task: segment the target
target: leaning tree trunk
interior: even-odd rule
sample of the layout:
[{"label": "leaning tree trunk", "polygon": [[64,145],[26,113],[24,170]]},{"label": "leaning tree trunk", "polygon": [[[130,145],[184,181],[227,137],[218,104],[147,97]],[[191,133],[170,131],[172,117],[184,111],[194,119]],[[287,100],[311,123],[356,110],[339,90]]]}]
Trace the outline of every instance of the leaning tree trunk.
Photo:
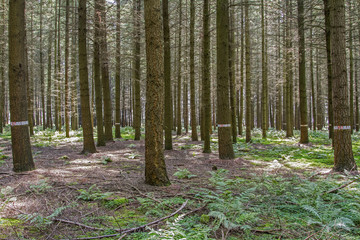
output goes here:
[{"label": "leaning tree trunk", "polygon": [[164,69],[163,46],[162,21],[161,12],[161,0],[144,0],[145,14],[146,56],[147,68],[146,95],[145,140],[145,181],[147,184],[161,186],[169,185],[170,183],[167,173],[164,159],[163,140],[163,124],[164,120],[163,116],[164,98]]},{"label": "leaning tree trunk", "polygon": [[344,170],[353,171],[357,169],[357,167],[353,156],[351,134],[351,125],[349,109],[349,102],[347,76],[346,55],[345,26],[345,5],[344,0],[330,0],[331,28],[332,69],[333,83],[333,91],[334,129],[334,171],[343,172]]},{"label": "leaning tree trunk", "polygon": [[18,0],[16,1],[10,1],[9,6],[9,87],[11,128],[12,150],[14,171],[16,172],[29,171],[35,169],[35,167],[32,156],[29,133],[27,105],[27,96],[26,79],[27,64],[26,63],[26,50],[25,43],[26,39],[25,24],[25,0]]},{"label": "leaning tree trunk", "polygon": [[93,136],[93,127],[91,114],[90,109],[89,89],[88,78],[88,65],[87,54],[86,31],[86,0],[79,0],[79,7],[78,11],[79,15],[78,36],[79,60],[79,66],[80,88],[81,114],[82,118],[83,136],[83,153],[92,153],[96,152],[96,149]]}]

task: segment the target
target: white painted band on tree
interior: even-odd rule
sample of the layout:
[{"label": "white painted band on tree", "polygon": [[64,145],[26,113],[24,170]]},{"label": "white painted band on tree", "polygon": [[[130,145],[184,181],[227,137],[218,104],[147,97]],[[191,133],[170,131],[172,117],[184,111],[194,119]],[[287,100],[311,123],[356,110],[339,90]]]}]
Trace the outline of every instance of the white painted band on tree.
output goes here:
[{"label": "white painted band on tree", "polygon": [[115,125],[121,125],[121,123],[115,123]]},{"label": "white painted band on tree", "polygon": [[334,126],[334,130],[351,130],[351,126]]},{"label": "white painted band on tree", "polygon": [[11,122],[11,126],[21,126],[28,125],[28,121],[23,121],[19,122]]},{"label": "white painted band on tree", "polygon": [[231,124],[219,124],[216,126],[221,127],[231,127]]}]

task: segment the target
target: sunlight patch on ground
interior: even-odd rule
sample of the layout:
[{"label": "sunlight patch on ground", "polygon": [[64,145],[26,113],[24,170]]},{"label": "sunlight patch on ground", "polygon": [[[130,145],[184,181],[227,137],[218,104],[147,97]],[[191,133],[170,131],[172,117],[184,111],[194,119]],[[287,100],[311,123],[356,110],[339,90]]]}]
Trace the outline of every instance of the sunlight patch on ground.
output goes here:
[{"label": "sunlight patch on ground", "polygon": [[40,174],[47,174],[62,175],[62,176],[65,175],[69,175],[73,174],[73,172],[65,170],[59,169],[52,169],[54,170],[48,169],[40,169],[42,168],[36,170],[36,172]]}]

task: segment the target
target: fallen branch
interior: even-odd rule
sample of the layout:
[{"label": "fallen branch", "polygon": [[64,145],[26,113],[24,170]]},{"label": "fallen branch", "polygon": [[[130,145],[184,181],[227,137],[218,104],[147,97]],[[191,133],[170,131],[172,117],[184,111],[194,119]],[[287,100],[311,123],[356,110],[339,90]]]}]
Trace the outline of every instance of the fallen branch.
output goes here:
[{"label": "fallen branch", "polygon": [[179,209],[169,215],[151,222],[138,227],[131,228],[127,229],[114,229],[119,233],[108,235],[103,235],[94,237],[80,238],[74,238],[74,240],[84,240],[99,239],[111,237],[115,237],[121,234],[127,234],[144,230],[147,227],[158,223],[171,217],[172,217],[184,209],[188,202],[188,200],[186,200],[181,206]]},{"label": "fallen branch", "polygon": [[105,229],[93,227],[80,223],[67,220],[63,219],[54,219],[54,221],[56,221],[66,223],[75,225],[79,226],[93,230],[98,230],[100,231]]},{"label": "fallen branch", "polygon": [[357,180],[359,179],[355,179],[351,181],[340,186],[340,187],[330,190],[326,192],[325,193],[327,194],[335,192],[339,190],[348,186],[353,183]]}]

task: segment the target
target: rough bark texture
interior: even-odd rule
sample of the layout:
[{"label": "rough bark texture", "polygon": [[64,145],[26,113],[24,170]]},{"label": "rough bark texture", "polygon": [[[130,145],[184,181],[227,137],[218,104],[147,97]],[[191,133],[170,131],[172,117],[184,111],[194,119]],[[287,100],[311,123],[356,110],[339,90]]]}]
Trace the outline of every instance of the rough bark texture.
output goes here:
[{"label": "rough bark texture", "polygon": [[182,34],[182,0],[179,0],[179,20],[178,25],[179,23],[178,36],[178,52],[177,65],[178,69],[177,74],[177,105],[176,109],[177,115],[176,119],[177,123],[177,135],[181,135],[182,133],[182,129],[181,118],[182,120],[181,113],[181,99],[182,93],[181,95],[182,89],[182,71],[181,59],[182,51],[182,42],[181,38]]},{"label": "rough bark texture", "polygon": [[172,139],[173,117],[173,102],[172,98],[171,75],[171,60],[170,37],[169,19],[168,6],[168,0],[162,0],[163,16],[163,20],[164,42],[164,75],[165,93],[164,97],[165,97],[164,110],[164,114],[165,146],[165,150],[172,150]]},{"label": "rough bark texture", "polygon": [[80,88],[81,110],[82,119],[83,135],[83,153],[92,153],[96,152],[96,149],[93,136],[93,127],[91,114],[90,109],[89,91],[88,74],[87,46],[86,41],[86,0],[79,0],[79,10],[78,8],[79,16],[78,36],[79,60],[79,66]]},{"label": "rough bark texture", "polygon": [[70,121],[69,114],[70,110],[69,101],[69,19],[70,1],[66,0],[66,15],[65,20],[66,18],[65,29],[65,98],[64,102],[65,106],[65,131],[66,137],[70,137],[69,130],[70,132]]},{"label": "rough bark texture", "polygon": [[286,0],[286,74],[286,129],[286,137],[293,137],[294,114],[293,105],[293,68],[292,63],[293,59],[292,54],[292,36],[291,32],[292,20],[291,21],[292,15],[292,7],[291,2],[290,0]]},{"label": "rough bark texture", "polygon": [[102,103],[103,97],[101,80],[100,73],[100,17],[101,19],[100,12],[100,5],[99,1],[95,1],[94,15],[95,21],[94,26],[95,24],[94,35],[94,53],[93,64],[94,70],[95,96],[96,115],[97,131],[97,146],[105,146],[105,139],[103,123],[103,110]]},{"label": "rough bark texture", "polygon": [[[4,119],[5,113],[4,115],[5,105],[5,73],[4,69],[5,59],[4,55],[5,51],[5,43],[3,37],[4,39],[5,33],[5,11],[0,12],[0,18],[2,22],[1,26],[0,27],[1,40],[0,47],[0,133],[3,133]],[[2,0],[1,4],[1,8],[4,9],[5,7],[5,2],[6,1]]]},{"label": "rough bark texture", "polygon": [[145,182],[150,185],[165,186],[170,184],[169,178],[168,178],[164,159],[163,140],[163,126],[164,88],[164,69],[163,46],[163,39],[161,9],[161,0],[148,0],[144,2],[145,12],[146,53],[147,69],[146,95],[145,140]]},{"label": "rough bark texture", "polygon": [[249,4],[248,0],[246,0],[245,3],[245,63],[246,67],[245,72],[246,70],[246,114],[245,118],[246,124],[246,142],[250,142],[251,141],[252,117],[251,88],[251,75],[250,54],[250,29],[249,8]]},{"label": "rough bark texture", "polygon": [[206,153],[211,153],[210,142],[211,115],[210,84],[211,86],[210,80],[211,82],[210,75],[210,43],[209,20],[209,0],[204,0],[203,13],[203,38],[202,65],[203,63],[202,72],[202,97],[203,103],[202,101],[203,116],[202,114],[203,122],[203,136],[202,140],[204,141],[203,152]]},{"label": "rough bark texture", "polygon": [[331,44],[332,62],[333,90],[334,127],[334,171],[344,172],[344,170],[353,171],[357,169],[357,167],[353,156],[351,136],[351,129],[341,129],[345,127],[350,127],[350,121],[348,88],[347,79],[346,54],[345,29],[345,5],[344,0],[330,0],[331,22]]},{"label": "rough bark texture", "polygon": [[111,93],[110,88],[109,67],[109,63],[107,45],[107,41],[106,18],[106,0],[95,0],[100,2],[99,6],[100,8],[101,19],[100,24],[100,37],[101,65],[102,85],[103,93],[104,115],[105,137],[105,141],[113,141],[112,130],[112,112]]},{"label": "rough bark texture", "polygon": [[117,9],[116,34],[116,66],[115,87],[115,138],[121,138],[121,128],[120,130],[121,125],[120,122],[121,122],[120,101],[120,89],[121,79],[120,75],[121,59],[121,39],[120,41],[121,36],[120,27],[121,21],[120,4],[120,0],[116,0]]},{"label": "rough bark texture", "polygon": [[327,63],[327,67],[328,89],[328,114],[329,128],[328,126],[329,132],[329,138],[333,139],[334,130],[333,125],[333,108],[332,85],[333,82],[332,77],[332,62],[331,57],[332,59],[331,50],[331,31],[330,14],[331,16],[330,8],[330,4],[331,0],[323,0],[324,4],[325,26],[326,41]]},{"label": "rough bark texture", "polygon": [[228,0],[217,0],[216,9],[216,30],[217,48],[216,46],[217,55],[217,121],[219,125],[218,131],[219,155],[219,159],[233,159],[234,155],[231,136],[231,117],[230,113],[229,92],[229,65],[228,61],[229,57],[228,50],[229,38],[229,17]]},{"label": "rough bark texture", "polygon": [[11,123],[11,136],[12,142],[13,170],[16,172],[29,171],[35,169],[35,167],[32,156],[30,141],[27,110],[27,89],[22,86],[26,86],[26,50],[25,43],[26,39],[25,24],[25,0],[17,0],[9,2],[9,84]]},{"label": "rough bark texture", "polygon": [[196,112],[196,106],[195,101],[196,97],[195,92],[195,41],[194,37],[195,25],[195,0],[190,0],[190,92],[191,124],[191,135],[192,141],[198,141],[197,127]]},{"label": "rough bark texture", "polygon": [[309,142],[308,134],[307,109],[307,99],[306,76],[306,68],[305,49],[305,45],[304,22],[304,0],[298,0],[298,23],[299,45],[299,85],[300,107],[300,124],[301,129],[300,134],[300,143],[305,144]]},{"label": "rough bark texture", "polygon": [[235,32],[234,34],[235,28],[235,21],[234,16],[235,14],[233,8],[230,10],[229,27],[230,27],[229,32],[229,89],[230,97],[231,121],[231,127],[232,139],[233,143],[237,143],[237,134],[236,113],[236,94],[235,73]]},{"label": "rough bark texture", "polygon": [[134,14],[134,50],[133,48],[134,54],[133,72],[134,94],[134,100],[133,125],[135,132],[134,140],[140,140],[141,134],[141,107],[140,84],[140,72],[141,74],[140,65],[140,60],[141,54],[140,52],[141,48],[140,42],[141,38],[140,25],[140,15],[141,1],[137,0],[132,4],[134,4],[133,8]]},{"label": "rough bark texture", "polygon": [[265,13],[264,0],[261,0],[261,14],[262,36],[262,122],[262,136],[265,140],[267,136],[266,134],[268,126],[268,81],[267,62],[266,60],[267,56],[267,51],[265,37],[266,39],[265,18]]}]

